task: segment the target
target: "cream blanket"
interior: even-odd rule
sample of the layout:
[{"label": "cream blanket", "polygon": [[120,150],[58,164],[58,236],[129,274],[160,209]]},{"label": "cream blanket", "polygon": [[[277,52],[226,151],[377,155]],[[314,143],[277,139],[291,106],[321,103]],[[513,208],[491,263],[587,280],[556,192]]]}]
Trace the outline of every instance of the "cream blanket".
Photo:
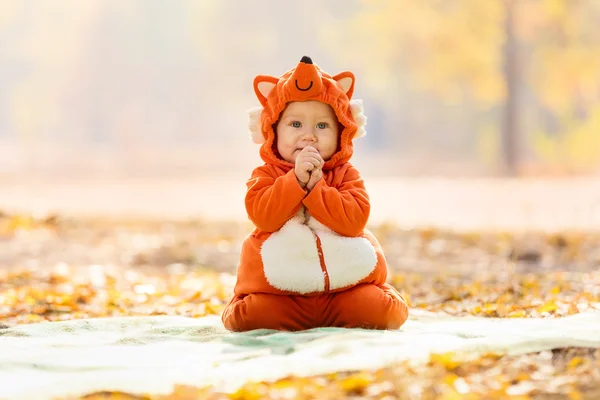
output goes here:
[{"label": "cream blanket", "polygon": [[414,310],[406,324],[398,331],[377,331],[334,329],[318,329],[296,333],[261,331],[235,334],[225,331],[218,317],[192,318],[162,316],[89,319],[18,326],[0,331],[0,399],[42,399],[83,394],[100,390],[120,390],[134,393],[165,394],[170,392],[174,384],[213,385],[221,390],[230,391],[251,380],[272,380],[291,375],[301,376],[347,370],[380,368],[402,360],[418,363],[426,362],[432,353],[459,352],[469,356],[491,351],[518,354],[571,346],[600,347],[600,312],[590,312],[558,319],[504,319],[438,316]]}]

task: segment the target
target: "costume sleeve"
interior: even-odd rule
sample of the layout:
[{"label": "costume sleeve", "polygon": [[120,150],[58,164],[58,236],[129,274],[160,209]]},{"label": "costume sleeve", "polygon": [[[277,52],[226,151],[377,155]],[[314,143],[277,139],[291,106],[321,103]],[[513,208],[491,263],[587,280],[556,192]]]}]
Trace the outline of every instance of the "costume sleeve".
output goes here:
[{"label": "costume sleeve", "polygon": [[259,167],[253,171],[252,177],[247,183],[247,191],[245,199],[245,204],[246,210],[250,219],[258,229],[269,232],[274,232],[280,229],[286,221],[290,219],[299,210],[302,205],[302,199],[306,196],[306,192],[298,183],[293,169],[284,175],[278,177],[273,175],[267,167]]},{"label": "costume sleeve", "polygon": [[314,218],[337,233],[343,236],[356,237],[365,229],[370,213],[370,201],[362,179],[357,169],[351,166],[346,171],[341,183],[338,187],[329,186],[324,179],[321,179],[304,199],[303,203]]}]

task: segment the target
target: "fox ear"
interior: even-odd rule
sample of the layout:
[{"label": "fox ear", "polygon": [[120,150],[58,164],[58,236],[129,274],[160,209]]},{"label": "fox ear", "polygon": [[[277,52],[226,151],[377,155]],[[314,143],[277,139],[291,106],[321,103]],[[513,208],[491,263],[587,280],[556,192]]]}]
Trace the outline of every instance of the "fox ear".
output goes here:
[{"label": "fox ear", "polygon": [[342,89],[346,94],[349,100],[351,99],[353,94],[354,88],[355,78],[353,73],[349,71],[345,71],[333,76],[333,79],[340,85]]},{"label": "fox ear", "polygon": [[257,75],[254,80],[254,89],[257,97],[263,107],[266,105],[268,95],[273,89],[276,85],[279,79],[275,77],[266,75]]}]

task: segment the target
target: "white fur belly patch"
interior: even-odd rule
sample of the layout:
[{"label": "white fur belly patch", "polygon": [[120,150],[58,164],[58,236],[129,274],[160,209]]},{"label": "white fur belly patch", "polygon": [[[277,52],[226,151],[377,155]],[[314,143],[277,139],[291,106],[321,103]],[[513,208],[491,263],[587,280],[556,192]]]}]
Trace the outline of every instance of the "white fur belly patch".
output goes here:
[{"label": "white fur belly patch", "polygon": [[366,277],[374,270],[377,263],[377,256],[374,248],[370,242],[365,238],[361,237],[347,237],[339,235],[312,217],[309,217],[307,224],[320,238],[323,255],[330,283],[330,289],[337,289],[352,285]]},{"label": "white fur belly patch", "polygon": [[324,291],[325,287],[325,276],[320,262],[315,234],[319,237],[325,266],[329,277],[329,289],[337,289],[349,286],[358,282],[369,275],[375,269],[377,258],[374,247],[366,238],[358,237],[345,237],[339,235],[310,216],[306,216],[302,208],[294,218],[290,219],[279,231],[272,234],[262,245],[261,252],[265,276],[270,285],[278,289],[303,294]]},{"label": "white fur belly patch", "polygon": [[344,237],[333,233],[319,232],[318,235],[320,239],[324,260],[329,277],[330,285],[330,289],[336,289],[345,287],[356,283],[366,277],[374,270],[377,263],[377,257],[374,249],[370,242],[364,238]]},{"label": "white fur belly patch", "polygon": [[291,218],[279,231],[274,233],[262,244],[261,253],[265,276],[270,285],[278,289],[303,294],[325,290],[325,275],[321,266],[315,237],[310,228],[303,224],[299,218]]}]

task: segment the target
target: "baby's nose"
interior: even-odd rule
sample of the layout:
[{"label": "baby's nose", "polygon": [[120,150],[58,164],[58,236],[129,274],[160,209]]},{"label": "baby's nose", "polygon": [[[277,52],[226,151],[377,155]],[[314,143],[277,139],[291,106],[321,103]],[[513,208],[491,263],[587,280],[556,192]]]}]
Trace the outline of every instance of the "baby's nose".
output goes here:
[{"label": "baby's nose", "polygon": [[313,129],[306,129],[304,133],[303,131],[302,139],[304,140],[311,141],[315,141],[316,139],[316,135]]}]

